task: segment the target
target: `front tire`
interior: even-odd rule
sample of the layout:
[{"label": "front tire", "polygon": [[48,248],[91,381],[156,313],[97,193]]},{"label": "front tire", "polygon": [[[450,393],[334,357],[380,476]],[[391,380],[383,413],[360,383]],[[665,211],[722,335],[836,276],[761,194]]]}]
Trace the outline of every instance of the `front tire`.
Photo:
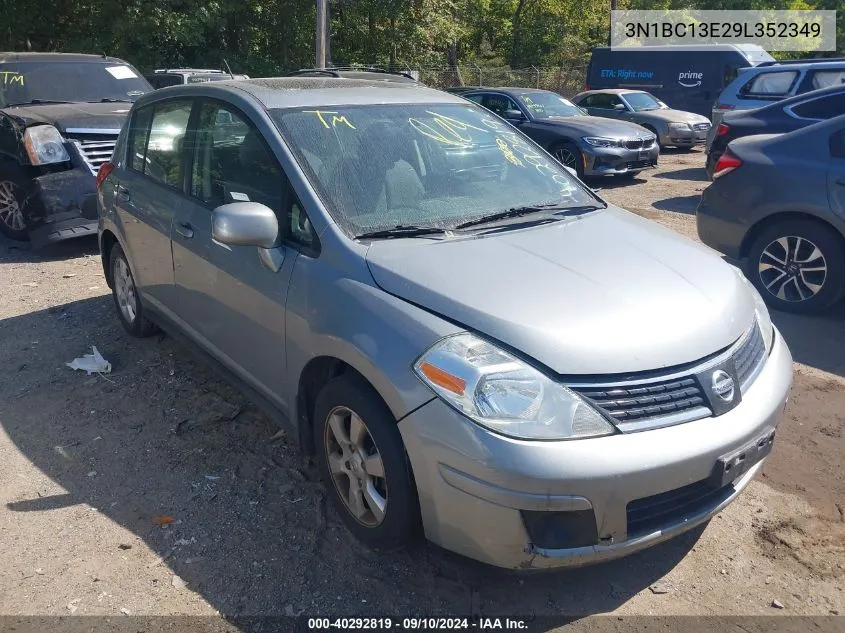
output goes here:
[{"label": "front tire", "polygon": [[132,273],[127,259],[121,247],[117,244],[112,247],[109,260],[110,272],[113,298],[119,318],[124,328],[130,335],[140,338],[148,337],[155,332],[156,328],[154,324],[145,317],[145,313],[137,291]]},{"label": "front tire", "polygon": [[420,522],[419,505],[411,470],[396,422],[388,408],[368,383],[357,375],[348,373],[331,380],[320,392],[316,400],[314,415],[314,435],[318,467],[327,491],[348,529],[363,543],[374,550],[388,551],[400,548],[410,543],[417,534]]},{"label": "front tire", "polygon": [[761,294],[768,305],[777,310],[801,314],[813,314],[832,306],[845,296],[845,247],[841,238],[831,229],[811,220],[788,220],[766,228],[755,240],[750,249],[746,267],[746,274]]},{"label": "front tire", "polygon": [[10,169],[5,164],[0,172],[0,231],[8,237],[15,240],[24,241],[28,239],[29,233],[23,213],[24,203],[24,186],[22,176],[14,169]]},{"label": "front tire", "polygon": [[554,145],[551,149],[552,155],[563,165],[571,168],[575,170],[579,178],[583,180],[584,176],[584,166],[583,155],[576,145],[570,142],[565,142]]}]

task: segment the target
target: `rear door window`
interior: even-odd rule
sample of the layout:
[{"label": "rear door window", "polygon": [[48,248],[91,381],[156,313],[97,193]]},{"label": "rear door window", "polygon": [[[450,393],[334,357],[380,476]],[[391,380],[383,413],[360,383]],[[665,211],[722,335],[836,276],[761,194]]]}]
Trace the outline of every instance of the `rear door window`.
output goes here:
[{"label": "rear door window", "polygon": [[791,107],[793,114],[801,118],[821,120],[829,119],[840,115],[845,114],[845,93],[842,93],[814,99],[805,103]]},{"label": "rear door window", "polygon": [[170,101],[156,104],[149,133],[143,174],[163,184],[176,188],[182,189],[181,181],[183,162],[182,149],[192,108],[192,101]]},{"label": "rear door window", "polygon": [[827,70],[811,71],[811,79],[810,84],[812,90],[819,89],[842,84],[845,83],[845,68],[841,69],[835,70]]},{"label": "rear door window", "polygon": [[741,93],[743,96],[774,97],[783,97],[788,95],[798,76],[798,71],[783,71],[779,72],[769,72],[761,73],[752,79],[742,88]]},{"label": "rear door window", "polygon": [[149,136],[149,131],[153,113],[153,106],[149,106],[139,109],[134,113],[130,121],[128,141],[128,162],[132,169],[143,174],[146,158],[147,144]]}]

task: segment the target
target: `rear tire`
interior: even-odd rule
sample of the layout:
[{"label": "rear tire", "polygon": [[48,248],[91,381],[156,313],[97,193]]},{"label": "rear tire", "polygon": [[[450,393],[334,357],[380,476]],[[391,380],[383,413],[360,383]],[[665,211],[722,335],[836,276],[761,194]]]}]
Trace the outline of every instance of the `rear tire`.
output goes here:
[{"label": "rear tire", "polygon": [[133,276],[127,259],[120,245],[116,243],[111,250],[109,260],[109,267],[113,298],[119,318],[124,328],[130,335],[140,338],[148,337],[155,332],[157,328],[153,322],[146,318],[144,309],[137,292]]},{"label": "rear tire", "polygon": [[0,167],[0,232],[12,239],[25,242],[29,237],[29,231],[23,214],[24,202],[24,186],[25,180],[16,165],[5,164]]},{"label": "rear tire", "polygon": [[746,274],[769,306],[780,311],[802,314],[814,314],[836,304],[845,294],[845,246],[841,237],[832,230],[817,222],[801,219],[784,221],[766,228],[755,240],[750,249],[746,267]]},{"label": "rear tire", "polygon": [[584,179],[584,166],[583,155],[576,145],[570,142],[564,142],[554,145],[551,149],[551,153],[562,165],[575,169],[579,179]]},{"label": "rear tire", "polygon": [[328,494],[350,532],[372,550],[389,551],[406,546],[418,535],[420,522],[419,502],[410,466],[395,419],[380,397],[364,379],[353,373],[347,373],[329,381],[317,396],[314,413],[314,438],[318,468]]}]

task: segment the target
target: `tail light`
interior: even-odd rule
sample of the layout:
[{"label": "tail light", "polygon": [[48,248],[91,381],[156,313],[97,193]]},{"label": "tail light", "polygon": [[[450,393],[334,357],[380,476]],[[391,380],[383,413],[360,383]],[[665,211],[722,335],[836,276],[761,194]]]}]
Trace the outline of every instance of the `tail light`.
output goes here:
[{"label": "tail light", "polygon": [[736,169],[742,165],[742,160],[729,150],[726,150],[719,158],[714,168],[713,177],[714,180]]},{"label": "tail light", "polygon": [[716,104],[715,109],[718,110],[731,110],[735,109],[735,105],[725,104]]},{"label": "tail light", "polygon": [[96,178],[96,188],[99,189],[102,184],[107,177],[111,174],[115,167],[113,163],[109,162],[105,162],[99,167]]},{"label": "tail light", "polygon": [[730,130],[730,126],[726,124],[722,123],[720,123],[716,131],[716,136],[723,136],[727,134]]}]

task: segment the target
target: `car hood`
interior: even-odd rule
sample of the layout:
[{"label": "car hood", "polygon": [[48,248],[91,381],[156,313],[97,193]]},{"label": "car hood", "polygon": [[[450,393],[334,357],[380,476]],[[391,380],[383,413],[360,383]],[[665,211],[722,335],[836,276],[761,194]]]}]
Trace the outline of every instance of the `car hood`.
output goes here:
[{"label": "car hood", "polygon": [[613,374],[657,369],[695,361],[724,348],[736,341],[754,321],[754,299],[734,269],[708,249],[670,230],[618,208],[610,208],[542,226],[440,241],[409,239],[376,241],[368,248],[367,261],[375,283],[384,290],[465,327],[499,341],[535,359],[558,374]]},{"label": "car hood", "polygon": [[132,103],[89,103],[49,104],[7,108],[3,110],[8,115],[18,118],[27,126],[44,123],[56,126],[63,134],[69,129],[112,130],[119,130],[128,115]]},{"label": "car hood", "polygon": [[658,110],[641,111],[635,114],[636,120],[649,121],[647,120],[670,122],[682,122],[695,124],[698,123],[710,123],[709,119],[698,114],[674,109],[662,109]]},{"label": "car hood", "polygon": [[556,128],[575,132],[583,136],[599,136],[615,138],[629,138],[646,132],[640,125],[630,122],[591,116],[576,116],[574,117],[564,117],[557,119],[539,119],[532,122],[533,126]]}]

